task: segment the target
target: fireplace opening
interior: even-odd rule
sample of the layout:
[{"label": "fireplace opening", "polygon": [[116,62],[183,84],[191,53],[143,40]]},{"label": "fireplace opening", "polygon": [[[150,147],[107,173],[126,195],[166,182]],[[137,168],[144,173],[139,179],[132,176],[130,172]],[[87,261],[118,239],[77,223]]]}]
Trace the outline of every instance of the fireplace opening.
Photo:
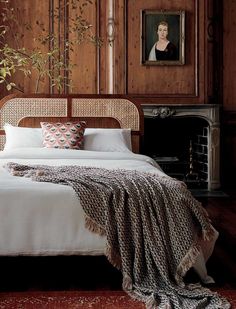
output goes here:
[{"label": "fireplace opening", "polygon": [[169,118],[144,117],[144,136],[143,153],[144,153],[152,157],[160,166],[166,174],[185,182],[190,189],[208,189],[208,176],[209,167],[208,169],[209,160],[208,156],[209,152],[209,124],[205,119],[198,117],[167,117]]}]

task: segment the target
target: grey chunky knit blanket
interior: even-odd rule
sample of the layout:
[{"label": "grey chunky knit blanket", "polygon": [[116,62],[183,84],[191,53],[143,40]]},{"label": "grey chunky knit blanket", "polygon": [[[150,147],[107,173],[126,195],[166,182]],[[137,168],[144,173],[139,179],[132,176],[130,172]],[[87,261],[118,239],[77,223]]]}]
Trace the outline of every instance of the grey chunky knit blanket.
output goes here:
[{"label": "grey chunky knit blanket", "polygon": [[36,181],[57,183],[71,186],[77,194],[86,215],[86,225],[92,231],[106,235],[107,242],[106,247],[106,255],[109,261],[123,273],[123,289],[133,297],[144,302],[148,309],[162,309],[166,308],[181,309],[196,309],[205,308],[209,309],[230,308],[228,301],[217,294],[199,285],[185,285],[184,280],[185,274],[194,263],[199,253],[200,245],[202,241],[210,240],[214,232],[206,212],[198,201],[194,199],[183,183],[169,177],[160,177],[155,174],[135,171],[73,166],[54,167],[50,166],[35,166],[21,165],[14,163],[8,163],[6,167],[13,175],[30,177]]}]

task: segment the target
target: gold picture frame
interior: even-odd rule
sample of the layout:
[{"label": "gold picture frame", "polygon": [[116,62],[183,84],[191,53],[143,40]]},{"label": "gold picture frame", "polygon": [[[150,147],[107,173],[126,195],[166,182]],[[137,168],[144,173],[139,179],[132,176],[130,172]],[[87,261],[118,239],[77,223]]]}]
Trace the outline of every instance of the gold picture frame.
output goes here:
[{"label": "gold picture frame", "polygon": [[174,11],[142,10],[141,14],[141,63],[144,65],[185,65],[185,11]]}]

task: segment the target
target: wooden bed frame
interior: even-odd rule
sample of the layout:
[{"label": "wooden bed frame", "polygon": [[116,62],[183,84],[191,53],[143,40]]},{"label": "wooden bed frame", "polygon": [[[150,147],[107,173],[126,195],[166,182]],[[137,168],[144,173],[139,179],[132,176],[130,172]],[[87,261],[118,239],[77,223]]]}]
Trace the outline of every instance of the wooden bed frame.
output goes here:
[{"label": "wooden bed frame", "polygon": [[74,94],[68,95],[50,95],[46,94],[34,95],[18,95],[14,94],[3,98],[0,102],[0,150],[3,150],[5,142],[5,132],[3,128],[5,123],[9,123],[15,126],[28,127],[40,127],[40,121],[51,121],[55,122],[59,121],[64,122],[70,120],[85,120],[89,128],[130,128],[132,133],[132,148],[134,152],[139,153],[141,137],[143,136],[143,112],[139,104],[132,98],[128,96],[114,95],[78,95]]}]

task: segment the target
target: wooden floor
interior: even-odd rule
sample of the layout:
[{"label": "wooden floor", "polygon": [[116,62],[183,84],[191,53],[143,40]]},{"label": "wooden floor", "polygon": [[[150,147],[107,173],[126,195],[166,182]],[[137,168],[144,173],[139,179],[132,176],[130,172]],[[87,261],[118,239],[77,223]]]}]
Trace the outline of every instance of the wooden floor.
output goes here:
[{"label": "wooden floor", "polygon": [[[121,274],[108,263],[105,257],[79,257],[75,256],[69,257],[28,257],[8,258],[0,257],[1,267],[0,291],[7,291],[48,290],[58,290],[62,291],[69,290],[121,290]],[[207,265],[209,274],[213,276],[216,281],[216,287],[231,289],[236,289],[236,256],[235,252],[236,244],[236,191],[230,192],[228,197],[206,198],[198,198],[203,204],[212,219],[213,224],[220,233],[214,252]]]},{"label": "wooden floor", "polygon": [[215,228],[219,231],[219,235],[214,252],[212,256],[209,260],[207,265],[209,271],[214,277],[218,286],[228,288],[236,289],[236,220],[236,191],[227,191],[226,189],[227,197],[207,198],[198,198],[202,203],[208,212]]}]

